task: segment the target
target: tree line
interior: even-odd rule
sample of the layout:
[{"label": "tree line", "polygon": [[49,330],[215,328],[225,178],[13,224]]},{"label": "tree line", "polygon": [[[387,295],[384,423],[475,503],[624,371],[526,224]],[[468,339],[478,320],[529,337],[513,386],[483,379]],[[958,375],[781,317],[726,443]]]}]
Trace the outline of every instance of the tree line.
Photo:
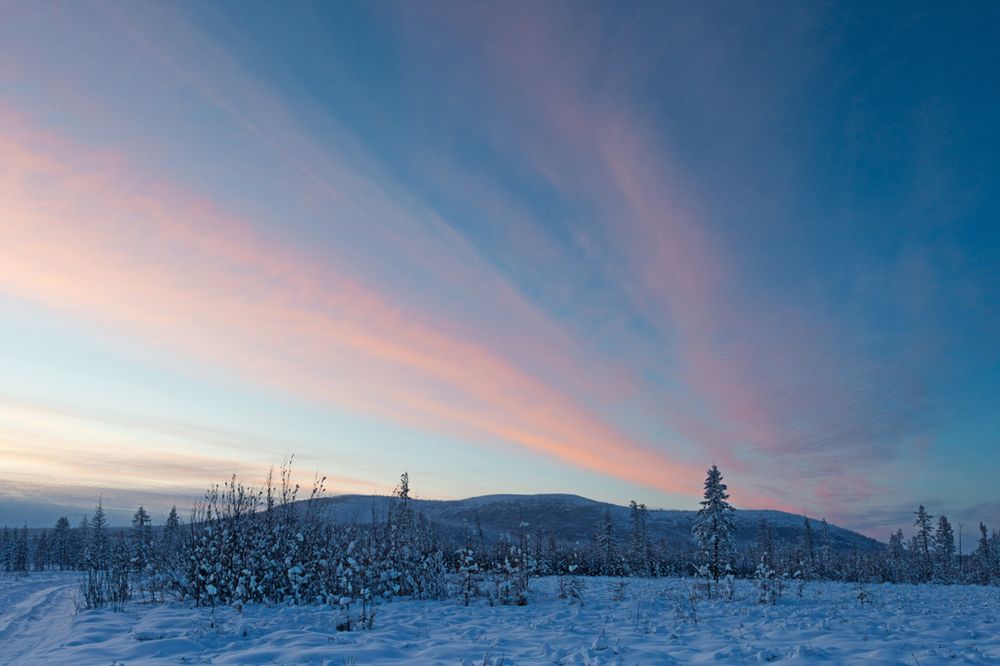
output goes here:
[{"label": "tree line", "polygon": [[132,599],[162,600],[168,596],[201,605],[260,603],[330,604],[344,609],[344,628],[370,626],[377,603],[398,596],[435,599],[454,595],[468,603],[477,596],[497,604],[527,604],[528,581],[533,576],[697,576],[709,594],[727,589],[735,578],[755,578],[763,599],[773,601],[789,586],[800,588],[809,581],[824,579],[856,582],[1000,584],[1000,535],[981,524],[977,548],[969,555],[957,552],[953,527],[944,515],[934,521],[921,505],[915,515],[915,532],[908,541],[897,531],[883,550],[835,550],[826,521],[815,528],[806,516],[797,542],[777,541],[774,527],[763,519],[758,526],[756,543],[738,548],[728,490],[716,465],[708,469],[701,506],[689,542],[671,543],[649,537],[647,507],[631,501],[628,524],[619,536],[608,511],[601,515],[590,543],[565,544],[522,523],[515,533],[488,540],[480,525],[468,526],[460,536],[431,523],[411,503],[408,474],[402,475],[385,513],[364,523],[336,523],[323,516],[324,479],[316,479],[306,499],[299,501],[300,486],[292,482],[290,462],[285,464],[259,488],[232,479],[209,489],[184,521],[173,507],[163,525],[154,527],[148,512],[140,505],[128,529],[110,529],[101,503],[75,527],[61,517],[53,528],[29,536],[27,528],[4,529],[0,537],[0,567],[9,572],[76,570],[84,573],[81,598],[83,607],[120,606]]},{"label": "tree line", "polygon": [[729,503],[728,489],[717,467],[713,465],[708,471],[704,487],[704,495],[693,532],[698,547],[694,566],[708,589],[738,576],[755,578],[765,600],[773,601],[789,583],[800,590],[808,581],[821,579],[854,582],[859,584],[882,583],[1000,584],[1000,534],[995,529],[991,534],[984,523],[979,522],[979,539],[976,549],[967,556],[956,545],[954,529],[946,516],[940,515],[935,525],[932,517],[921,504],[915,513],[914,534],[907,542],[901,529],[890,535],[888,546],[882,550],[840,552],[833,549],[828,525],[824,519],[817,535],[808,517],[804,516],[801,536],[796,544],[775,543],[773,527],[764,519],[758,524],[756,545],[739,554],[735,548],[733,519],[734,509]]}]

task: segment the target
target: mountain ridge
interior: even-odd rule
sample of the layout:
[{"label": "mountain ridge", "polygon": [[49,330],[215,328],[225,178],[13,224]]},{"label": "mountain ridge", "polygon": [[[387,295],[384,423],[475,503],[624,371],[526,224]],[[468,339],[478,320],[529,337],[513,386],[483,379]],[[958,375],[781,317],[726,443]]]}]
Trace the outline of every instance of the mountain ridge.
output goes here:
[{"label": "mountain ridge", "polygon": [[[527,522],[527,532],[555,536],[559,543],[585,545],[591,543],[605,511],[611,514],[615,537],[619,542],[627,539],[630,523],[629,507],[592,499],[569,493],[541,493],[537,494],[492,494],[459,499],[410,499],[412,508],[437,526],[453,534],[460,534],[481,529],[485,538],[492,541],[504,534],[516,535],[522,522]],[[777,543],[797,543],[804,532],[804,516],[771,509],[735,509],[736,544],[742,547],[755,543],[759,521],[764,518],[770,523]],[[320,499],[328,518],[340,522],[369,523],[373,516],[383,519],[393,498],[385,495],[343,494]],[[652,541],[665,539],[668,545],[686,547],[692,545],[691,530],[697,510],[648,508],[647,531]],[[831,545],[838,553],[854,550],[870,551],[885,547],[883,543],[854,531],[829,523]],[[820,520],[809,517],[816,541],[820,539]]]}]

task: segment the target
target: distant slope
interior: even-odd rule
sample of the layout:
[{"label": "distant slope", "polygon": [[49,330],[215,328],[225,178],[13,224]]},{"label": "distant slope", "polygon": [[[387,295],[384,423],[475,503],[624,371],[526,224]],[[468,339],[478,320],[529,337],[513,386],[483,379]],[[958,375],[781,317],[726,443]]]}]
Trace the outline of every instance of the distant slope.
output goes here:
[{"label": "distant slope", "polygon": [[[473,529],[478,520],[487,539],[494,540],[504,533],[517,534],[520,522],[527,522],[531,533],[539,530],[546,536],[552,534],[562,543],[590,544],[597,529],[598,523],[605,511],[610,511],[617,539],[626,539],[629,528],[629,508],[569,494],[538,494],[534,495],[491,495],[458,500],[412,500],[414,509],[447,532],[461,534],[466,528]],[[776,541],[790,543],[797,542],[804,530],[802,516],[778,511],[766,510],[737,510],[735,516],[737,543],[741,545],[755,543],[759,520],[764,517],[774,528]],[[343,495],[323,499],[327,517],[338,522],[369,523],[373,515],[380,518],[385,516],[390,499],[385,496]],[[691,544],[691,531],[696,511],[649,509],[648,530],[652,540],[666,539],[669,544]],[[857,533],[831,524],[830,530],[832,545],[837,551],[870,550],[884,547],[880,542]],[[819,536],[819,520],[811,519],[817,540]]]}]

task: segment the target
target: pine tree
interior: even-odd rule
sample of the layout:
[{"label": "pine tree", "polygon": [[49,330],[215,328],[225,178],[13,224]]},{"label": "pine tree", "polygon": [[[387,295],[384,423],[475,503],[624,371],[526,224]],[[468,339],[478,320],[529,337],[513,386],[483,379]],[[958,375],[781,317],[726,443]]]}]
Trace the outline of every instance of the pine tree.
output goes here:
[{"label": "pine tree", "polygon": [[931,549],[933,544],[932,525],[932,516],[927,513],[922,504],[915,513],[916,518],[914,524],[917,529],[913,537],[913,556],[915,560],[915,574],[918,581],[923,582],[930,580],[933,570]]},{"label": "pine tree", "polygon": [[58,567],[61,571],[71,568],[72,562],[70,532],[70,523],[66,517],[60,517],[56,522],[55,526],[52,533],[52,553],[53,565]]},{"label": "pine tree", "polygon": [[81,520],[75,535],[75,567],[81,570],[90,568],[91,558],[91,550],[92,546],[90,534],[90,522],[88,517],[85,513]]},{"label": "pine tree", "polygon": [[182,537],[180,526],[180,520],[175,506],[173,506],[168,514],[158,546],[157,553],[158,567],[165,573],[172,574],[179,569],[183,560],[181,555]]},{"label": "pine tree", "polygon": [[110,546],[107,531],[107,522],[101,499],[99,500],[89,526],[90,539],[89,546],[89,568],[102,570],[108,568],[110,560]]},{"label": "pine tree", "polygon": [[647,532],[647,520],[648,512],[645,504],[637,504],[634,500],[630,502],[630,519],[631,523],[630,544],[630,552],[629,556],[631,572],[636,575],[647,575],[651,574],[650,550]]},{"label": "pine tree", "polygon": [[1000,531],[993,530],[992,535],[989,540],[989,546],[991,567],[990,572],[990,581],[994,583],[1000,583]]},{"label": "pine tree", "polygon": [[0,536],[0,564],[5,572],[10,572],[12,563],[12,550],[13,546],[12,537],[9,528],[5,525]]},{"label": "pine tree", "polygon": [[773,533],[773,529],[770,523],[765,519],[761,517],[757,527],[757,559],[761,562],[765,563],[768,567],[773,567],[775,563]]},{"label": "pine tree", "polygon": [[133,516],[132,523],[131,546],[131,562],[134,570],[140,572],[145,570],[152,558],[152,536],[151,517],[141,504]]},{"label": "pine tree", "polygon": [[832,541],[828,521],[824,518],[821,522],[821,529],[820,542],[821,540],[819,563],[820,575],[825,579],[831,578],[833,574],[831,570],[832,548]]},{"label": "pine tree", "polygon": [[176,506],[172,506],[164,525],[163,536],[163,541],[165,545],[173,545],[179,541],[180,537],[180,520],[177,511]]},{"label": "pine tree", "polygon": [[15,537],[11,561],[12,560],[10,569],[15,572],[27,572],[29,569],[29,554],[27,530],[27,524],[18,532],[15,527]]},{"label": "pine tree", "polygon": [[954,581],[955,540],[952,526],[946,516],[940,515],[934,538],[934,545],[936,571],[935,575],[936,579],[942,582],[950,583]]},{"label": "pine tree", "polygon": [[724,575],[733,556],[734,544],[733,508],[728,502],[727,485],[722,481],[723,477],[714,463],[708,471],[704,486],[704,499],[700,502],[701,506],[693,530],[698,546],[698,556],[700,567],[708,579],[718,584],[719,579]]},{"label": "pine tree", "polygon": [[902,530],[896,530],[898,531],[890,535],[887,554],[888,558],[889,578],[892,582],[903,582],[905,575],[905,569],[906,553],[904,543],[904,536]]},{"label": "pine tree", "polygon": [[988,533],[987,527],[983,522],[979,522],[980,537],[977,548],[973,555],[973,560],[975,564],[976,577],[979,583],[986,585],[991,581],[993,574],[993,555]]},{"label": "pine tree", "polygon": [[126,545],[128,552],[128,564],[131,568],[130,586],[139,590],[144,600],[147,587],[154,599],[160,586],[154,575],[154,549],[151,518],[141,504],[132,518],[132,528]]},{"label": "pine tree", "polygon": [[804,528],[802,540],[802,546],[803,554],[801,571],[804,580],[810,580],[813,576],[816,569],[816,559],[814,543],[814,536],[810,521],[807,516],[803,516],[804,520]]},{"label": "pine tree", "polygon": [[51,561],[50,540],[48,536],[47,530],[43,530],[41,534],[36,536],[33,542],[32,553],[33,567],[35,571],[45,571],[48,567]]},{"label": "pine tree", "polygon": [[615,575],[618,569],[617,565],[618,555],[613,533],[614,529],[610,510],[605,510],[595,539],[595,548],[599,571],[601,575]]}]

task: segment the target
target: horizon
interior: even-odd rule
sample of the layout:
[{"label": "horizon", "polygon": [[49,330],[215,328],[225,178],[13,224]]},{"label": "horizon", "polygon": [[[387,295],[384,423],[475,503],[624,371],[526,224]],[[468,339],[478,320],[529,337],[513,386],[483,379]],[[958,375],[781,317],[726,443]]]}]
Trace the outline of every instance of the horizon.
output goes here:
[{"label": "horizon", "polygon": [[[79,520],[90,517],[96,507],[96,503],[87,510],[83,511],[75,520],[72,514],[60,510],[57,506],[45,503],[33,508],[31,504],[27,504],[28,510],[23,514],[29,518],[14,524],[8,524],[0,521],[0,529],[26,527],[31,531],[49,530],[57,520],[65,516],[70,522],[71,529],[79,526]],[[426,497],[415,494],[410,496],[413,500],[431,502],[459,502],[496,497],[528,498],[533,497],[570,497],[598,504],[627,509],[631,500],[599,500],[577,493],[540,491],[532,493],[505,493],[501,492],[463,497]],[[106,505],[101,497],[96,501],[101,503],[110,529],[128,530],[132,527],[132,518],[138,507]],[[190,505],[172,504],[168,507],[162,506],[151,510],[147,505],[141,505],[149,514],[154,527],[163,525],[171,509],[176,509],[182,522],[190,517],[199,498],[193,498]],[[774,512],[807,519],[817,526],[827,518],[820,515],[816,516],[765,507],[744,507],[737,503],[732,505],[736,511],[755,511]],[[350,497],[390,498],[394,496],[392,488],[368,493],[363,492],[323,493],[318,499],[332,499]],[[856,533],[883,544],[887,543],[887,539],[826,520],[830,525]],[[645,506],[650,511],[678,511],[695,513],[699,510],[697,506],[687,508],[663,506]],[[907,537],[912,533],[912,526],[900,528]],[[297,502],[309,501],[309,497],[299,496]],[[84,507],[74,505],[73,509],[78,511]],[[300,490],[307,489],[300,484]],[[626,529],[621,524],[618,529]],[[975,529],[970,532],[974,536]]]},{"label": "horizon", "polygon": [[[483,499],[502,498],[564,497],[577,499],[603,506],[611,506],[621,509],[629,509],[629,502],[623,503],[597,500],[574,493],[558,493],[538,492],[536,493],[497,493],[457,498],[425,497],[413,495],[409,499],[420,502],[464,502]],[[132,529],[132,518],[137,508],[121,507],[109,507],[102,504],[102,508],[108,521],[108,529]],[[64,517],[70,521],[71,528],[78,527],[70,515],[57,513],[50,514],[57,517],[50,519],[48,524],[33,524],[29,521],[14,525],[0,524],[0,529],[26,527],[31,531],[49,530],[56,521]],[[377,498],[390,499],[396,496],[390,491],[371,493],[353,493],[323,494],[317,499],[330,500],[341,498]],[[733,504],[735,511],[773,512],[807,519],[818,527],[824,518],[820,516],[811,516],[786,512],[776,509],[743,507]],[[657,506],[646,506],[647,511],[681,512],[696,513],[698,508],[681,508]],[[161,516],[149,511],[153,527],[163,526],[170,509],[166,509]],[[171,509],[176,509],[182,521],[193,512],[193,507],[182,507],[173,504]],[[299,496],[295,502],[307,502],[310,498]],[[92,510],[81,515],[80,519],[91,516],[96,505]],[[884,544],[883,540],[856,532]],[[854,531],[830,522],[832,526]],[[618,529],[626,529],[623,524]],[[48,512],[52,507],[46,506]]]},{"label": "horizon", "polygon": [[816,516],[881,541],[898,528],[910,532],[918,504],[958,525],[1000,527],[1000,155],[1000,88],[989,74],[1000,64],[1000,44],[991,33],[1000,5],[750,5],[304,2],[281,8],[262,2],[132,4],[97,1],[77,4],[9,3],[0,27],[0,458],[0,524],[91,512],[98,498],[122,516],[143,504],[156,516],[234,475],[254,485],[292,451],[299,481],[326,472],[328,494],[386,494],[407,469],[417,496],[456,499],[493,494],[574,494],[599,501],[697,509],[706,467],[718,462],[736,506]]}]

